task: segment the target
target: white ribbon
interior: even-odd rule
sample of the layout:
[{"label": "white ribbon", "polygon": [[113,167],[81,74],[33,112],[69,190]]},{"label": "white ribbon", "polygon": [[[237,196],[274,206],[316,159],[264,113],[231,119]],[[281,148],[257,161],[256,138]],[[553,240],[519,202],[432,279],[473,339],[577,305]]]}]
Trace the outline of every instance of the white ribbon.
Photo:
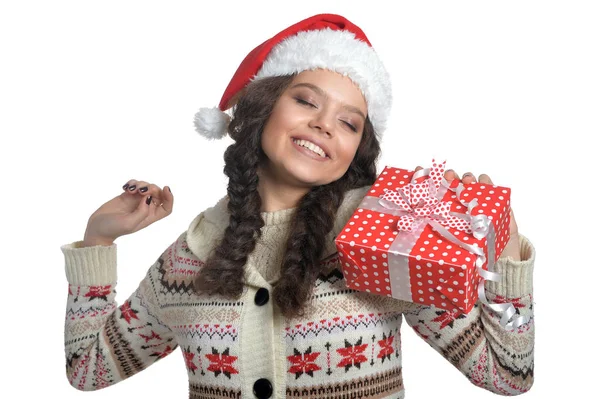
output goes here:
[{"label": "white ribbon", "polygon": [[[495,262],[495,232],[490,221],[486,215],[472,215],[472,210],[478,205],[477,198],[467,202],[460,199],[460,195],[465,186],[460,182],[456,188],[451,188],[446,179],[442,178],[442,186],[436,196],[441,199],[448,190],[456,192],[456,198],[468,209],[466,214],[451,212],[451,215],[469,221],[473,236],[477,239],[487,238],[488,248],[488,257],[479,246],[465,243],[457,238],[438,222],[432,218],[415,216],[420,222],[416,230],[409,234],[398,234],[389,249],[389,253],[400,255],[405,251],[405,257],[390,257],[390,266],[389,271],[393,295],[397,298],[412,301],[411,287],[409,282],[408,255],[427,224],[431,226],[434,230],[449,241],[477,256],[475,263],[479,274],[482,278],[478,286],[479,301],[501,315],[500,324],[507,330],[512,330],[528,322],[530,318],[522,316],[510,320],[517,313],[512,303],[491,304],[487,299],[484,288],[485,280],[501,282],[501,274],[489,270]],[[359,207],[368,210],[390,214],[397,216],[407,212],[401,209],[390,209],[389,204],[376,197],[366,196]],[[412,178],[412,182],[421,177],[429,175],[430,169],[426,168],[415,172]],[[488,271],[482,267],[488,259]],[[441,291],[441,285],[436,288]]]}]

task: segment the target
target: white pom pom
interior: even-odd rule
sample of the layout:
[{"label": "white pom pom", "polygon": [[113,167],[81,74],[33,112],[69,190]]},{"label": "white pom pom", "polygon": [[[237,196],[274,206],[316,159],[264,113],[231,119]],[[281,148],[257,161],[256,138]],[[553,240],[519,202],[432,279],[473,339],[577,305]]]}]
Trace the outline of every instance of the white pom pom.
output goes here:
[{"label": "white pom pom", "polygon": [[211,139],[220,139],[227,134],[227,130],[231,117],[217,107],[211,108],[201,108],[195,115],[194,122],[196,131],[206,138]]}]

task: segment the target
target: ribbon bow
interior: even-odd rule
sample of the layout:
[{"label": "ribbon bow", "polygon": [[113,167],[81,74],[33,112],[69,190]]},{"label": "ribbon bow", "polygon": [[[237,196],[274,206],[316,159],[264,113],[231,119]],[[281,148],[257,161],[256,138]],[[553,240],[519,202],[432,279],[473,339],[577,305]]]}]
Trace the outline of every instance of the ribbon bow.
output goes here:
[{"label": "ribbon bow", "polygon": [[[452,201],[441,201],[445,191],[439,190],[442,184],[446,161],[436,164],[434,159],[432,168],[428,170],[424,169],[414,173],[411,183],[395,189],[384,189],[385,194],[380,198],[380,204],[388,209],[396,211],[400,217],[397,225],[399,230],[413,232],[426,219],[435,220],[444,227],[451,227],[472,234],[471,225],[467,220],[450,212]],[[421,176],[426,176],[429,171],[429,178],[420,182],[416,182]]]}]

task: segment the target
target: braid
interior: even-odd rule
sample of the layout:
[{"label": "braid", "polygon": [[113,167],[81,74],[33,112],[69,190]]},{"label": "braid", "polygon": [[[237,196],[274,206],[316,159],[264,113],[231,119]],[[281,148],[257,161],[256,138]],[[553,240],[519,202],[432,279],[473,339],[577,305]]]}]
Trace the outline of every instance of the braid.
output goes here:
[{"label": "braid", "polygon": [[258,184],[258,177],[256,171],[258,167],[259,158],[257,154],[247,154],[242,144],[234,144],[225,151],[225,174],[229,177],[228,194],[229,199],[228,208],[230,215],[229,225],[226,229],[222,240],[206,263],[195,285],[199,289],[209,294],[216,293],[223,295],[239,297],[242,293],[244,282],[243,270],[249,255],[254,249],[256,244],[256,236],[260,234],[260,230],[264,223],[260,215],[261,200],[257,190]]},{"label": "braid", "polygon": [[292,222],[290,235],[287,245],[287,250],[283,261],[281,276],[275,287],[273,295],[283,314],[287,317],[302,316],[306,310],[306,306],[314,287],[314,283],[320,272],[320,261],[324,255],[323,251],[325,247],[325,237],[333,228],[336,214],[343,200],[345,194],[348,190],[373,184],[376,179],[376,162],[380,152],[380,147],[375,135],[373,127],[368,117],[356,155],[349,168],[342,178],[327,185],[312,188],[300,201],[297,212]]},{"label": "braid", "polygon": [[224,172],[229,179],[227,191],[228,197],[229,224],[224,233],[223,238],[208,258],[198,277],[194,282],[194,289],[210,294],[217,293],[234,299],[241,295],[244,284],[244,266],[256,245],[256,241],[260,236],[264,222],[260,214],[261,200],[258,190],[258,166],[265,156],[260,143],[262,130],[275,103],[292,79],[290,76],[259,80],[240,99],[234,111],[234,116],[228,128],[229,134],[236,141],[226,149],[224,156],[225,163]]},{"label": "braid", "polygon": [[334,183],[328,185],[315,187],[308,192],[302,199],[292,224],[292,229],[283,261],[281,277],[274,290],[273,295],[276,302],[286,316],[302,315],[304,311],[304,305],[312,292],[313,284],[320,272],[320,260],[325,244],[324,235],[332,229],[335,219],[335,214],[343,199],[344,195],[343,185]]},{"label": "braid", "polygon": [[[260,214],[261,200],[258,190],[258,167],[266,158],[261,145],[262,131],[276,102],[292,80],[293,75],[263,79],[253,82],[240,98],[234,110],[234,116],[228,128],[229,133],[235,141],[226,151],[224,173],[229,177],[228,196],[229,224],[221,241],[210,255],[194,283],[197,291],[220,294],[230,298],[239,298],[243,292],[244,282],[244,267],[260,236],[264,222]],[[346,173],[340,179],[326,185],[314,187],[301,198],[291,224],[280,276],[273,293],[274,300],[286,317],[302,316],[320,270],[320,264],[325,246],[325,237],[333,228],[337,212],[348,190],[372,184],[376,178],[376,161],[380,153],[380,147],[371,122],[368,117],[365,122],[362,138],[355,156]]]}]

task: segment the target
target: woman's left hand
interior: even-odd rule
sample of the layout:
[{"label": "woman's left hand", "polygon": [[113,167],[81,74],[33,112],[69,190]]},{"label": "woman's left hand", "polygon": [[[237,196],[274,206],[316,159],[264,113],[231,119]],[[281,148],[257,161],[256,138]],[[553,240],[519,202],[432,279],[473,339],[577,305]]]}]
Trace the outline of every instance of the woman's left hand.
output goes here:
[{"label": "woman's left hand", "polygon": [[[509,241],[506,246],[501,255],[503,257],[510,257],[517,261],[521,261],[518,227],[516,223],[512,208],[511,206],[510,213],[510,235]],[[461,181],[464,184],[474,183],[478,182],[486,184],[493,184],[489,176],[485,174],[481,174],[477,180],[471,172],[463,174]],[[455,179],[458,179],[458,174],[450,169],[444,172],[445,179],[449,182]],[[419,166],[414,170],[419,170],[423,168]]]}]

